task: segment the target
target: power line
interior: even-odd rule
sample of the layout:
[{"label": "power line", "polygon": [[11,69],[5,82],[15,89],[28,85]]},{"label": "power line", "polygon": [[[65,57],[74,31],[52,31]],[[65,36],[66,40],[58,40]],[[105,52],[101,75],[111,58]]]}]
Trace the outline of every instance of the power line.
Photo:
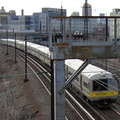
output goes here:
[{"label": "power line", "polygon": [[35,72],[33,73],[28,73],[24,74],[26,73],[13,74],[0,75],[0,77],[3,77],[1,78],[6,77],[13,77],[18,76],[31,75],[41,74],[45,74],[49,72]]}]

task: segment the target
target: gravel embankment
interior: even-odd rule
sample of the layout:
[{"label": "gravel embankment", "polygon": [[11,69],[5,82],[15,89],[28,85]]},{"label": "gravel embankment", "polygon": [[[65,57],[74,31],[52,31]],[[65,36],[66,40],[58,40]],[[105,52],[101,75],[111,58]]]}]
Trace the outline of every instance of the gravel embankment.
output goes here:
[{"label": "gravel embankment", "polygon": [[[17,63],[15,65],[14,60],[14,55],[9,53],[9,55],[6,55],[5,52],[5,48],[0,48],[0,57],[1,55],[0,62],[0,81],[0,108],[2,108],[0,111],[0,116],[1,120],[49,120],[51,119],[50,97],[40,82],[35,76],[36,75],[29,75],[28,77],[29,81],[25,83],[24,82],[24,73],[24,63],[17,59]],[[28,69],[28,73],[32,73],[32,71]]]}]

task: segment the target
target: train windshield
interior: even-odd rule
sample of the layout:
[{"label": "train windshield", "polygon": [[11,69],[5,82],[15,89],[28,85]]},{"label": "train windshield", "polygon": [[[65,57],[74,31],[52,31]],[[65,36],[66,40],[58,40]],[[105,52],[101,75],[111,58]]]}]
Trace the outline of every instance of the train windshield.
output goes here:
[{"label": "train windshield", "polygon": [[100,79],[102,80],[97,80],[93,81],[93,91],[103,91],[108,90],[108,80],[106,79]]}]

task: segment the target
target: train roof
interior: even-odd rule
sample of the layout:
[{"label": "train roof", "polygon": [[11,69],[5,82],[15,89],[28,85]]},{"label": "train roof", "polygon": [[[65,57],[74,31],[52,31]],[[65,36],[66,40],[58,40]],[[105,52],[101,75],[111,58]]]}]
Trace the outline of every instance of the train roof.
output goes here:
[{"label": "train roof", "polygon": [[[109,72],[100,68],[95,66],[91,64],[89,64],[82,72],[83,75],[89,77],[87,78],[92,79],[96,78],[97,79],[99,77],[112,77],[112,74]],[[68,59],[70,60],[66,60],[65,63],[67,65],[75,70],[76,70],[82,65],[84,61],[77,59]]]},{"label": "train roof", "polygon": [[[38,51],[40,51],[50,56],[50,52],[48,47],[41,45],[30,42],[27,42],[27,46],[28,46],[34,49],[38,49]],[[24,40],[17,40],[16,39],[17,43],[22,44],[23,44],[24,46],[25,42]],[[13,43],[14,41],[15,43],[15,39],[8,39],[8,41]],[[1,39],[2,41],[7,43],[7,39]]]},{"label": "train roof", "polygon": [[[7,44],[7,39],[1,39],[1,42]],[[10,42],[13,43],[15,42],[15,39],[8,39],[9,44]],[[21,40],[17,40],[17,42],[21,43],[21,44],[25,42]]]},{"label": "train roof", "polygon": [[39,50],[37,51],[42,51],[43,53],[51,55],[50,54],[50,52],[48,47],[41,45],[29,42],[28,41],[27,45],[33,48]]},{"label": "train roof", "polygon": [[[37,44],[31,42],[27,42],[27,46],[31,47],[35,49],[39,49],[38,50],[43,52],[47,54],[50,54],[49,48],[48,47]],[[19,40],[16,41],[21,44],[25,44],[25,41]],[[12,39],[9,39],[9,42],[14,42],[16,40]],[[6,39],[5,38],[5,40],[6,40]]]}]

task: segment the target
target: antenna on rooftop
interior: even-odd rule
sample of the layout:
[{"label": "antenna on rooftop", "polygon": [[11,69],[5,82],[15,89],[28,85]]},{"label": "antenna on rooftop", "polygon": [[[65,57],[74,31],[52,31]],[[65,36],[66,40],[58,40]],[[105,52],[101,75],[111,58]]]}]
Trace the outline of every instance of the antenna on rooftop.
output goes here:
[{"label": "antenna on rooftop", "polygon": [[62,8],[63,10],[62,0],[61,2],[61,18],[62,16]]},{"label": "antenna on rooftop", "polygon": [[85,16],[88,16],[88,4],[87,0],[85,0]]},{"label": "antenna on rooftop", "polygon": [[62,0],[61,3],[61,27],[60,30],[62,35],[63,30],[62,19],[63,13],[63,9]]}]

